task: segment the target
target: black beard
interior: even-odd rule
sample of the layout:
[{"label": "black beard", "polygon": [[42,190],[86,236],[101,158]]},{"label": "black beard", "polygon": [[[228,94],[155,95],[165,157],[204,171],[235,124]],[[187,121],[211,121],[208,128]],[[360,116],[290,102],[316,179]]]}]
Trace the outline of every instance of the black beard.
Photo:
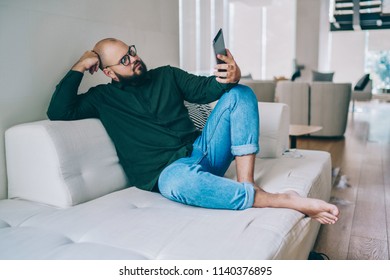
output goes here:
[{"label": "black beard", "polygon": [[[116,74],[118,78],[120,83],[126,86],[130,85],[133,86],[141,85],[144,81],[146,76],[147,71],[147,67],[143,61],[141,59],[139,62],[141,65],[139,74],[135,74],[135,73],[131,76],[123,76],[117,73],[114,74]],[[135,62],[132,66],[133,69],[132,69],[134,73],[134,69],[136,64]]]}]

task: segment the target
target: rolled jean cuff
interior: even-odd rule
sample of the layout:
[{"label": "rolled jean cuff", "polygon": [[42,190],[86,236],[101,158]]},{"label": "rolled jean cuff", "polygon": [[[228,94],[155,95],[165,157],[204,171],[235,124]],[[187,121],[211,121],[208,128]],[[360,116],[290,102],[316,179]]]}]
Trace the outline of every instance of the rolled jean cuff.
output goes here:
[{"label": "rolled jean cuff", "polygon": [[237,146],[233,146],[232,145],[231,150],[232,155],[236,156],[240,156],[252,154],[257,154],[259,150],[259,146],[256,144],[248,144],[246,145]]},{"label": "rolled jean cuff", "polygon": [[254,201],[255,192],[254,185],[251,183],[244,182],[243,185],[246,190],[246,199],[245,197],[244,202],[242,205],[239,210],[244,210],[253,207]]}]

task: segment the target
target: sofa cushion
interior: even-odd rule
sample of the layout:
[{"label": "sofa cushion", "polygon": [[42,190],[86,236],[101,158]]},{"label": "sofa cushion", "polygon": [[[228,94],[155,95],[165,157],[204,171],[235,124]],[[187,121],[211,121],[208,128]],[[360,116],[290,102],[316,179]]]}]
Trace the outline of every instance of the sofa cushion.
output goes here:
[{"label": "sofa cushion", "polygon": [[188,111],[190,117],[194,124],[197,129],[202,130],[203,130],[209,116],[210,116],[212,109],[210,105],[208,104],[200,104],[190,103],[185,101],[184,103]]},{"label": "sofa cushion", "polygon": [[326,73],[320,72],[313,70],[312,73],[312,81],[325,82],[332,82],[333,80],[334,72],[330,72]]},{"label": "sofa cushion", "polygon": [[67,207],[99,197],[106,194],[127,187],[127,182],[125,174],[120,164],[113,144],[99,120],[95,119],[77,121],[54,121],[43,121],[19,125],[8,129],[5,134],[7,162],[8,192],[10,198],[20,198],[62,207]]}]

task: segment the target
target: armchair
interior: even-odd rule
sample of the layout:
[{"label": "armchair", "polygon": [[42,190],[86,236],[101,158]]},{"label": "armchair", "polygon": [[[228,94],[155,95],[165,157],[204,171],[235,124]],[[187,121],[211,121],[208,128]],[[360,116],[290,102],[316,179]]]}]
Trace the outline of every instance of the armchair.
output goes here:
[{"label": "armchair", "polygon": [[283,103],[288,105],[290,109],[290,123],[293,124],[305,125],[309,125],[309,121],[310,111],[309,101],[310,85],[304,82],[281,81],[277,83],[276,90],[276,98],[277,102]]},{"label": "armchair", "polygon": [[343,136],[347,125],[348,113],[351,95],[351,83],[317,82],[307,83],[301,82],[283,81],[277,83],[276,92],[276,101],[289,105],[290,113],[290,124],[301,125],[321,126],[323,130],[309,134],[313,136],[332,137],[338,137]]},{"label": "armchair", "polygon": [[351,96],[351,84],[349,83],[314,82],[311,84],[310,113],[310,124],[324,127],[321,131],[311,134],[312,136],[335,137],[340,137],[344,135],[346,129],[348,117],[348,112]]},{"label": "armchair", "polygon": [[365,74],[357,83],[354,88],[351,95],[352,103],[352,112],[356,111],[355,110],[355,101],[368,101],[372,99],[372,81],[369,76],[369,74]]},{"label": "armchair", "polygon": [[274,102],[275,96],[275,91],[276,83],[272,80],[256,80],[250,79],[244,78],[246,79],[241,79],[240,83],[244,85],[249,86],[254,92],[256,96],[258,101],[263,102]]}]

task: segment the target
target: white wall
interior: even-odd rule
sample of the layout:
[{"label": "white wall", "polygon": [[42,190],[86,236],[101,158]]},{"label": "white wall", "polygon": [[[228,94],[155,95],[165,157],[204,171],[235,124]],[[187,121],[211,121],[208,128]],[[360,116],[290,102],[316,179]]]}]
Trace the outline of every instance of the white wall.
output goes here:
[{"label": "white wall", "polygon": [[354,85],[358,80],[364,74],[365,62],[365,31],[340,31],[331,33],[331,48],[330,67],[335,72],[334,79],[335,82],[350,82]]},{"label": "white wall", "polygon": [[390,29],[384,29],[382,30],[376,30],[334,32],[331,33],[331,57],[330,62],[331,66],[335,71],[335,81],[340,82],[349,81],[354,85],[365,72],[370,73],[373,80],[374,92],[377,90],[376,88],[381,86],[379,79],[375,73],[370,71],[365,58],[370,51],[386,51],[390,50]]},{"label": "white wall", "polygon": [[[130,44],[135,44],[140,56],[150,68],[166,64],[179,66],[179,37],[178,0],[115,0],[109,1],[93,0],[0,0],[0,133],[0,198],[6,198],[6,172],[4,152],[4,131],[15,124],[38,120],[46,118],[46,112],[49,101],[57,83],[85,51],[92,48],[97,40],[107,37],[116,37]],[[98,73],[93,76],[86,74],[81,87],[81,92],[93,85],[108,81],[102,73]]]}]

